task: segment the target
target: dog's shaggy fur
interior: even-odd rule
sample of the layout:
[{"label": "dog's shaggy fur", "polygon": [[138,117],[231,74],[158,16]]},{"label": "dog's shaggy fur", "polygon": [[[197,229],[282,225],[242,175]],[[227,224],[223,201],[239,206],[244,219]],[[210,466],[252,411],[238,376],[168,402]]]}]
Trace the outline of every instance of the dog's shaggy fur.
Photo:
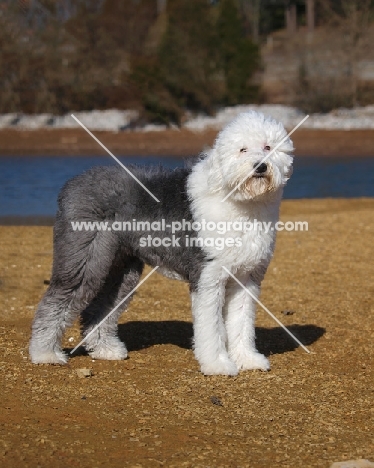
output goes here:
[{"label": "dog's shaggy fur", "polygon": [[[189,169],[180,169],[172,171],[131,168],[137,177],[162,203],[157,203],[120,167],[95,168],[69,181],[61,191],[54,233],[54,254],[53,271],[50,285],[38,307],[33,324],[30,351],[32,362],[66,364],[67,358],[61,348],[61,340],[66,327],[80,314],[83,337],[87,335],[138,283],[144,264],[160,267],[159,271],[168,276],[188,281],[190,286],[194,327],[194,352],[204,374],[236,375],[240,369],[269,369],[269,361],[255,349],[255,301],[228,274],[225,267],[255,296],[259,295],[260,285],[272,256],[275,242],[275,231],[250,230],[246,232],[228,231],[223,236],[241,240],[240,244],[220,250],[213,246],[187,247],[183,241],[187,236],[204,238],[218,236],[217,232],[183,231],[181,247],[141,247],[140,238],[149,236],[149,232],[85,231],[72,231],[71,221],[136,221],[182,220],[214,222],[242,221],[277,222],[283,187],[291,174],[293,145],[289,138],[249,177],[254,168],[287,135],[284,127],[274,120],[256,112],[243,113],[220,132],[212,149],[208,151]],[[84,342],[89,354],[96,359],[123,359],[127,357],[126,346],[118,339],[117,322],[122,311],[120,307]],[[243,179],[247,180],[222,204],[222,200]],[[171,233],[167,230],[156,235],[170,237]]]}]

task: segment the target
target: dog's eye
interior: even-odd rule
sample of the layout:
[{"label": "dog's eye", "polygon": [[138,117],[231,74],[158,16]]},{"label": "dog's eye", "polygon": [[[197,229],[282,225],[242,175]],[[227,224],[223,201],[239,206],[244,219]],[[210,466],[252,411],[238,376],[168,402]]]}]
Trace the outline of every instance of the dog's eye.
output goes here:
[{"label": "dog's eye", "polygon": [[271,151],[269,150],[271,149],[269,145],[266,145],[264,149],[267,151]]},{"label": "dog's eye", "polygon": [[240,151],[242,153],[247,152],[247,148],[243,147],[245,148],[241,148]]}]

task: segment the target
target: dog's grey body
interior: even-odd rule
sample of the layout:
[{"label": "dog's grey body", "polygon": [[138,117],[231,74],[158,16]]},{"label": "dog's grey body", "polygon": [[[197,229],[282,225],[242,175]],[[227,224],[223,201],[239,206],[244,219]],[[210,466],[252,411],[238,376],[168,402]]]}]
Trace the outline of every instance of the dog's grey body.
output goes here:
[{"label": "dog's grey body", "polygon": [[[69,245],[74,245],[78,236],[80,245],[91,244],[99,232],[64,232],[64,237],[59,234],[66,224],[71,231],[71,220],[89,221],[126,221],[149,222],[165,220],[165,231],[157,231],[157,237],[171,237],[170,223],[174,220],[183,219],[193,222],[186,188],[187,178],[192,170],[187,168],[170,170],[161,167],[147,169],[130,165],[131,172],[159,199],[160,203],[152,200],[147,192],[128,174],[121,167],[98,167],[74,178],[65,185],[59,197],[59,209],[56,221],[56,242],[61,238],[66,241],[66,235],[73,235]],[[202,250],[196,247],[187,249],[177,246],[172,249],[162,246],[144,249],[140,247],[140,239],[149,235],[149,231],[138,229],[125,231],[105,232],[105,240],[109,236],[126,257],[136,257],[144,263],[173,271],[190,283],[193,289],[199,276],[201,261],[204,256]],[[196,231],[186,230],[179,234],[183,236],[196,237]],[[59,257],[64,246],[62,245],[58,247]],[[87,251],[81,250],[80,255],[85,255]],[[75,201],[81,199],[81,204]]]}]

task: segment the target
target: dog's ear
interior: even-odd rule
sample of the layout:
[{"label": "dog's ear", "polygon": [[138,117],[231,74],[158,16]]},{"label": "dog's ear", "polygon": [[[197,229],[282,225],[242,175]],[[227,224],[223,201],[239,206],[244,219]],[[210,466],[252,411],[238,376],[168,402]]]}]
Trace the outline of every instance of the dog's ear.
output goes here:
[{"label": "dog's ear", "polygon": [[223,188],[223,178],[221,165],[219,162],[219,156],[216,149],[212,148],[209,152],[207,156],[205,161],[207,165],[206,165],[208,176],[208,183],[210,191],[214,192],[220,192]]}]

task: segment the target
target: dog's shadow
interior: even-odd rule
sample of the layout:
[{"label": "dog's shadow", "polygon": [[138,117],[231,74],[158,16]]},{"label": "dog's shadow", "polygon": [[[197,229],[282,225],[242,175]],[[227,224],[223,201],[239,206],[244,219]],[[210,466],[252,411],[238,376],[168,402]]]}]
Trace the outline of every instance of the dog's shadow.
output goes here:
[{"label": "dog's shadow", "polygon": [[125,342],[128,351],[136,351],[156,345],[165,344],[172,344],[181,348],[188,349],[192,348],[193,329],[191,323],[183,321],[171,320],[173,321],[131,321],[123,324],[119,324],[119,336],[121,340]]},{"label": "dog's shadow", "polygon": [[[193,330],[191,323],[183,321],[132,321],[119,325],[119,333],[120,339],[124,341],[129,352],[136,351],[161,344],[171,344],[184,349],[192,349]],[[270,328],[256,327],[256,344],[259,352],[268,356],[271,354],[280,354],[292,351],[300,346],[280,327]],[[319,339],[325,333],[325,329],[312,324],[300,325],[295,325],[297,324],[286,327],[306,346],[310,345]]]},{"label": "dog's shadow", "polygon": [[[281,354],[292,351],[300,347],[285,331],[282,327],[266,328],[260,327],[256,327],[256,343],[258,351],[266,356],[273,354]],[[287,325],[288,330],[305,346],[308,346],[319,340],[324,334],[326,330],[323,328],[312,324],[298,325],[300,324]]]},{"label": "dog's shadow", "polygon": [[[189,321],[131,321],[123,324],[119,324],[119,338],[124,341],[129,352],[133,351],[137,351],[157,345],[170,344],[177,346],[184,349],[192,349],[193,333],[192,325]],[[268,328],[256,327],[256,343],[258,351],[266,356],[273,354],[280,354],[292,351],[300,346],[280,327]],[[325,333],[325,329],[312,324],[300,325],[295,324],[286,326],[297,339],[306,346],[310,345],[318,340]],[[86,355],[85,349],[81,347],[76,351],[75,355]],[[64,351],[70,352],[71,348]]]}]

